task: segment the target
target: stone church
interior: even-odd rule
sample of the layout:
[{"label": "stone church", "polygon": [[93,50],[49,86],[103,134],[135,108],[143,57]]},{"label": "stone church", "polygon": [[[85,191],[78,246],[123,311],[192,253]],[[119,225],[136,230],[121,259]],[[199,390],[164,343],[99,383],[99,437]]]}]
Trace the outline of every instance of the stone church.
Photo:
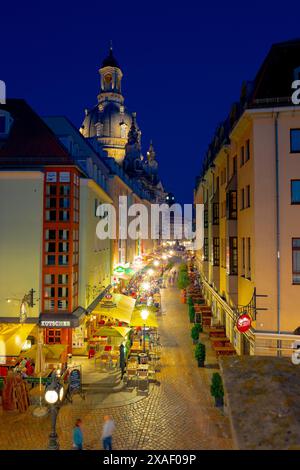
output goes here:
[{"label": "stone church", "polygon": [[141,141],[141,132],[136,119],[136,113],[131,113],[124,105],[124,97],[121,89],[123,74],[118,62],[114,56],[112,47],[110,47],[109,54],[103,61],[101,68],[99,69],[100,79],[100,92],[97,97],[98,102],[91,110],[86,110],[84,120],[80,130],[83,136],[90,139],[96,139],[103,150],[121,166],[130,179],[134,180],[140,184],[142,188],[149,193],[152,201],[161,203],[165,202],[167,194],[164,189],[158,171],[158,165],[154,148],[151,142],[145,159],[142,154]]}]

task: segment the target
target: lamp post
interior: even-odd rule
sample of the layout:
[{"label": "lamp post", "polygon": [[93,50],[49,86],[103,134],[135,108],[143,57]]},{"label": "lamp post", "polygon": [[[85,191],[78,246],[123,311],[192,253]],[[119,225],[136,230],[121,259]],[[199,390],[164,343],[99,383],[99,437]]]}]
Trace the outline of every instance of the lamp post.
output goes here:
[{"label": "lamp post", "polygon": [[148,317],[149,313],[149,311],[145,309],[144,308],[141,312],[141,316],[144,322],[143,335],[143,353],[147,352],[146,351],[145,338],[146,340],[146,325],[145,323]]},{"label": "lamp post", "polygon": [[51,431],[49,437],[48,450],[59,450],[59,445],[58,436],[56,430],[56,424],[59,408],[58,404],[63,402],[64,396],[64,389],[57,376],[54,376],[51,383],[46,387],[45,392],[45,401],[50,405],[51,421]]}]

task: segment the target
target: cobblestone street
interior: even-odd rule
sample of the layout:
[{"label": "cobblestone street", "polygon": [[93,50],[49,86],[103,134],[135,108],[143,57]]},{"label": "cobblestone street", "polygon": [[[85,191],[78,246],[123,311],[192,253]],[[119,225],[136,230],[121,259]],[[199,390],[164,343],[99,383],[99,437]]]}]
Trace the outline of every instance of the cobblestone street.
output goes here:
[{"label": "cobblestone street", "polygon": [[[158,375],[159,385],[153,385],[149,396],[135,403],[107,409],[100,406],[95,395],[87,395],[86,401],[77,396],[73,403],[63,406],[58,417],[57,428],[61,449],[71,449],[71,431],[76,418],[81,417],[84,424],[83,428],[86,445],[93,449],[99,449],[103,415],[111,413],[116,423],[116,431],[114,437],[114,449],[230,449],[232,445],[228,420],[213,404],[209,389],[212,368],[199,369],[193,355],[193,349],[186,305],[180,303],[179,289],[172,287],[162,290],[162,300],[163,314],[159,319],[162,348],[162,370]],[[34,418],[30,411],[24,415],[6,412],[1,415],[0,442],[0,449],[46,449],[50,427],[50,417]]]}]

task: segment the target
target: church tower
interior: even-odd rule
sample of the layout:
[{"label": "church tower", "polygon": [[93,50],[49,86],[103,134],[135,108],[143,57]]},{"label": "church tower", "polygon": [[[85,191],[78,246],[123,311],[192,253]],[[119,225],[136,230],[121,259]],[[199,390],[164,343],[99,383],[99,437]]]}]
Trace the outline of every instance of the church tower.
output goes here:
[{"label": "church tower", "polygon": [[[107,56],[103,61],[99,70],[100,78],[100,91],[97,97],[98,101],[97,105],[87,112],[80,130],[84,137],[90,138],[93,137],[97,139],[104,151],[106,151],[109,157],[113,158],[121,165],[125,156],[125,148],[127,143],[128,135],[131,125],[132,117],[131,113],[127,110],[124,104],[124,98],[122,94],[122,82],[123,74],[121,68],[114,55],[111,45]],[[139,133],[140,132],[136,123],[135,124]]]}]

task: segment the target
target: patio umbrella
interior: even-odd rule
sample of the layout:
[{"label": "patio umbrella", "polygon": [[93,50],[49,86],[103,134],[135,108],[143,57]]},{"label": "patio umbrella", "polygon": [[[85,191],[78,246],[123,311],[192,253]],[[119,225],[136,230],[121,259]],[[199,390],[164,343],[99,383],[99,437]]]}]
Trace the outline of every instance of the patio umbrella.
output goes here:
[{"label": "patio umbrella", "polygon": [[124,327],[109,327],[105,326],[100,328],[94,333],[96,337],[97,336],[116,337],[125,337],[129,331],[131,329]]},{"label": "patio umbrella", "polygon": [[38,336],[38,340],[36,352],[35,367],[35,374],[37,375],[42,374],[45,368],[45,357],[43,351],[43,334],[41,330],[39,328]]}]

